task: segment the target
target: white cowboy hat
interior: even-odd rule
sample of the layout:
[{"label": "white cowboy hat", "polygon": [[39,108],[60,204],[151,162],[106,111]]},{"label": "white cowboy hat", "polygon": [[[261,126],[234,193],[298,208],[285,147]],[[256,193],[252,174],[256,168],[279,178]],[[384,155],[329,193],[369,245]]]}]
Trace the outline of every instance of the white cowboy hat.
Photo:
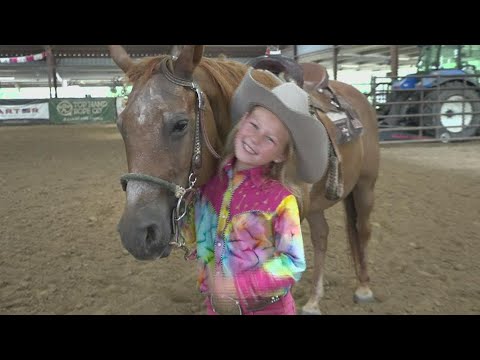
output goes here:
[{"label": "white cowboy hat", "polygon": [[252,78],[252,70],[250,67],[234,94],[231,103],[231,110],[232,120],[234,124],[246,113],[256,106],[262,106],[276,115],[289,130],[297,156],[297,172],[300,179],[308,183],[314,183],[322,178],[327,168],[328,160],[328,136],[323,124],[309,112],[309,94],[292,82],[283,83],[270,90]]}]

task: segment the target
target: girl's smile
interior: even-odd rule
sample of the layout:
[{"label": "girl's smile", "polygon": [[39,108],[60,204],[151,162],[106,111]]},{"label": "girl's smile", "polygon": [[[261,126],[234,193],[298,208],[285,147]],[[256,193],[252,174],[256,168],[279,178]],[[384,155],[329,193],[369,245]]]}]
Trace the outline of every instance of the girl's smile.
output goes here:
[{"label": "girl's smile", "polygon": [[289,140],[289,132],[281,120],[280,120],[271,112],[265,108],[261,107],[256,107],[242,119],[234,141],[235,153],[237,160],[237,169],[241,170],[269,164],[273,161],[278,162],[284,161],[286,157],[286,151]]}]

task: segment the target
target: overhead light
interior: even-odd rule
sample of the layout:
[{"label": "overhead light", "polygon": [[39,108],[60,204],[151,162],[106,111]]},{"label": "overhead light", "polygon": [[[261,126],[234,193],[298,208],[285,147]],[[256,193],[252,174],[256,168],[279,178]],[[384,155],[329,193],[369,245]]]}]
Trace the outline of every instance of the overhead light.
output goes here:
[{"label": "overhead light", "polygon": [[0,77],[0,81],[11,81],[15,80],[15,77]]}]

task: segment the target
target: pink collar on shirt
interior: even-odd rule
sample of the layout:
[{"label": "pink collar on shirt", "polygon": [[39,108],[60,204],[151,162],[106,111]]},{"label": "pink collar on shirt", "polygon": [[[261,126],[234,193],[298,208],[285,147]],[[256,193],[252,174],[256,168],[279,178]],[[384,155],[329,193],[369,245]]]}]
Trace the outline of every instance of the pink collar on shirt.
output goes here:
[{"label": "pink collar on shirt", "polygon": [[[252,168],[243,170],[236,173],[239,174],[243,174],[247,178],[251,179],[251,180],[255,186],[260,187],[265,183],[267,179],[266,174],[268,170],[267,166],[259,166]],[[227,178],[232,178],[233,174],[233,170],[236,160],[235,156],[227,162],[223,168],[223,172],[229,177]]]},{"label": "pink collar on shirt", "polygon": [[236,188],[230,201],[234,206],[231,210],[231,216],[252,209],[269,212],[274,211],[282,200],[291,193],[278,181],[270,179],[266,174],[268,166],[261,166],[240,171],[234,175],[233,171],[235,163],[235,158],[226,162],[220,173],[214,177],[206,184],[202,192],[206,198],[213,206],[217,214],[220,214],[221,208],[229,180],[239,176],[239,182],[235,184]]}]

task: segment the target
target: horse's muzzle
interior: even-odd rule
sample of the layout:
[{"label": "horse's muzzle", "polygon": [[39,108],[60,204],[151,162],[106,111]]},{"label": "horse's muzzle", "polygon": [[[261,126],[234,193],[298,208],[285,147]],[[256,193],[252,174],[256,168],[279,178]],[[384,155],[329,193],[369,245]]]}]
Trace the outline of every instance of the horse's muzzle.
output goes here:
[{"label": "horse's muzzle", "polygon": [[134,221],[123,215],[117,227],[124,248],[138,260],[154,260],[160,258],[166,257],[171,254],[172,246],[170,245],[171,237],[171,230],[169,229],[169,225],[159,226],[160,224],[150,222],[149,224],[142,225],[142,222]]}]

